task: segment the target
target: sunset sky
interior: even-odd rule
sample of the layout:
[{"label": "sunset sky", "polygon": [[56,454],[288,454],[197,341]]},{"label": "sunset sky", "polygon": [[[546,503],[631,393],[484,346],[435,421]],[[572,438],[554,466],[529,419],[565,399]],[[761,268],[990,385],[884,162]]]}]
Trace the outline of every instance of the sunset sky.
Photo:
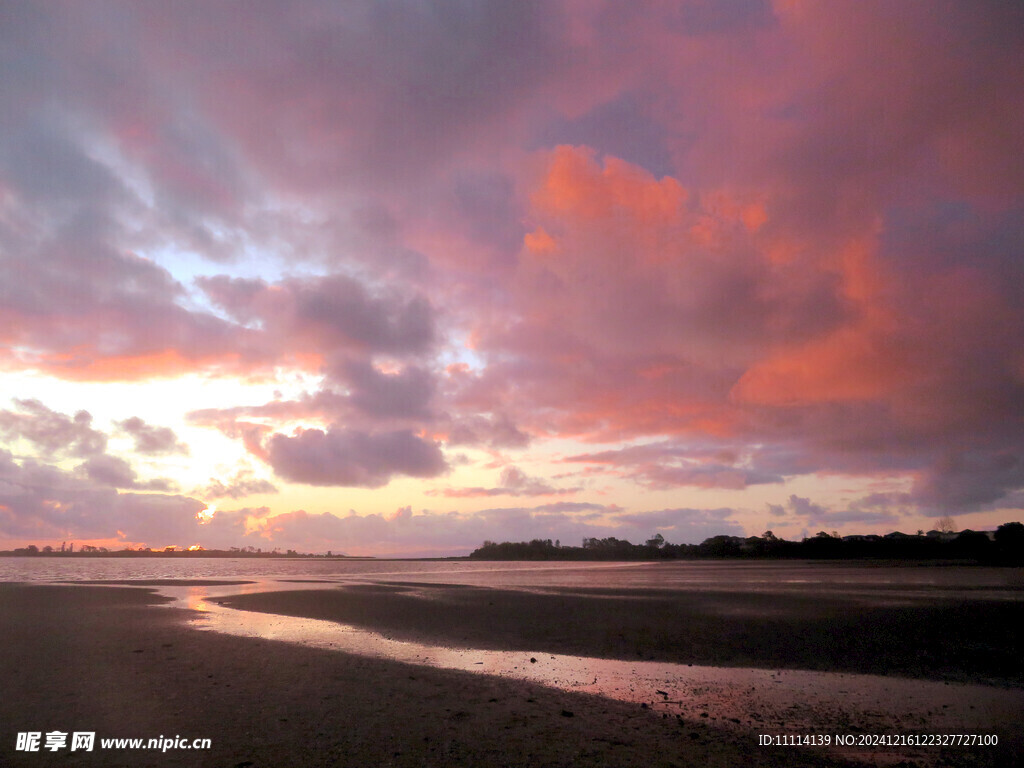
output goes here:
[{"label": "sunset sky", "polygon": [[489,540],[616,538],[695,543],[713,535],[916,532],[951,514],[960,528],[987,529],[1024,515],[1024,3],[740,0],[508,2],[3,2],[0,12],[0,548],[52,545],[245,547],[368,555],[459,555]]}]

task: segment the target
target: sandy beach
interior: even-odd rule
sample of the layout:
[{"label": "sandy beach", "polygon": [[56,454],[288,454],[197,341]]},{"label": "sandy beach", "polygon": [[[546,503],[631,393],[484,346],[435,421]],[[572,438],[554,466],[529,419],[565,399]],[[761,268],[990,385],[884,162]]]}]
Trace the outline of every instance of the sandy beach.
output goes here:
[{"label": "sandy beach", "polygon": [[[16,766],[77,765],[102,766],[420,766],[675,766],[899,764],[890,752],[758,746],[759,732],[786,732],[786,727],[718,722],[717,717],[677,717],[651,707],[514,680],[387,661],[269,641],[198,631],[185,622],[191,612],[158,605],[164,600],[147,589],[4,585],[0,585],[4,654],[0,655],[2,764]],[[492,647],[529,647],[567,615],[564,602],[546,607],[542,596],[522,596],[514,611],[532,611],[525,637],[479,612],[506,598],[473,590],[436,588],[431,609],[416,613],[422,600],[400,586],[390,589],[358,589],[249,595],[224,600],[244,607],[359,622],[383,631],[398,631],[454,644],[475,644],[489,637]],[[14,750],[18,732],[95,732],[99,738],[210,738],[211,749],[152,751],[113,749],[29,753]],[[1021,756],[1015,722],[994,723],[1001,740],[999,748],[933,748],[927,762],[946,765],[1011,765]],[[635,649],[634,627],[626,620],[623,631],[596,645],[587,635],[574,634],[573,651],[611,656]],[[584,599],[568,606],[585,614]]]}]

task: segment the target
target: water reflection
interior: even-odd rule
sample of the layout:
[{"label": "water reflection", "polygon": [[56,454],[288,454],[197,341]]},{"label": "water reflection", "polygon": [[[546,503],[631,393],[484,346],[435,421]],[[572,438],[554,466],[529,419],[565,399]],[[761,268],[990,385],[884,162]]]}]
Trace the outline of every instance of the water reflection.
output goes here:
[{"label": "water reflection", "polygon": [[1019,597],[1024,587],[1024,569],[919,565],[903,567],[855,562],[763,561],[677,561],[661,563],[620,563],[432,561],[376,561],[221,558],[210,559],[9,557],[0,559],[0,581],[60,581],[186,579],[294,579],[356,582],[406,579],[422,583],[440,583],[523,589],[566,588],[608,588],[657,590],[712,589],[752,592],[822,591],[830,594],[886,591],[908,595],[944,596],[952,592],[961,597],[965,589],[985,598]]},{"label": "water reflection", "polygon": [[217,586],[161,586],[158,591],[175,600],[174,606],[191,608],[199,613],[191,620],[198,629],[285,642],[380,659],[509,678],[644,705],[656,713],[719,724],[725,727],[792,732],[846,728],[852,724],[866,732],[898,728],[903,732],[927,729],[979,731],[997,722],[1009,722],[1024,710],[1024,691],[856,674],[700,666],[644,661],[635,662],[526,651],[498,651],[433,645],[397,640],[384,634],[334,622],[233,609],[220,604],[217,599],[232,595],[284,590],[335,589],[337,583],[325,582],[260,580],[250,584]]},{"label": "water reflection", "polygon": [[207,593],[206,588],[198,586],[192,586],[187,588],[187,593],[184,602],[187,609],[204,613],[210,611],[211,607],[207,600]]}]

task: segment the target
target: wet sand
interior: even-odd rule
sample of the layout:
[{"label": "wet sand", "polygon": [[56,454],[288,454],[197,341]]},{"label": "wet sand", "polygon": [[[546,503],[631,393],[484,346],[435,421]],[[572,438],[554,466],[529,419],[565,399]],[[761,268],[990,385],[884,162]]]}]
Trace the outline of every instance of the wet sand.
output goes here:
[{"label": "wet sand", "polygon": [[235,608],[334,621],[366,628],[401,639],[476,648],[533,650],[630,660],[649,660],[702,665],[837,671],[966,682],[982,682],[1024,687],[1024,667],[1016,625],[1023,609],[1019,600],[930,600],[876,592],[869,597],[704,590],[600,589],[496,590],[465,585],[400,582],[381,582],[333,589],[244,594],[217,601]]},{"label": "wet sand", "polygon": [[[154,606],[163,600],[146,589],[0,585],[1,698],[0,765],[178,766],[449,766],[571,766],[838,765],[875,760],[862,750],[839,755],[798,747],[758,747],[758,729],[726,728],[712,722],[677,718],[637,705],[511,680],[374,659],[274,642],[197,631],[186,624],[189,611]],[[464,589],[434,589],[430,609],[418,615],[403,598],[425,601],[399,584],[385,589],[331,591],[329,603],[304,592],[236,597],[250,608],[281,610],[289,605],[293,612],[347,612],[345,596],[372,596],[378,629],[386,629],[384,615],[413,633],[453,641],[458,633],[490,637],[504,648],[516,645],[513,631],[501,624],[471,627],[443,606],[470,594]],[[212,739],[212,750],[158,754],[124,750],[24,753],[13,751],[18,731],[96,731],[97,738],[176,736]],[[1007,737],[999,748],[934,750],[934,755],[954,765],[1011,765],[1021,757]],[[519,625],[544,628],[568,617],[562,604],[556,614],[544,615],[545,607],[534,604],[535,615],[520,614]],[[635,641],[628,621],[624,636]]]}]

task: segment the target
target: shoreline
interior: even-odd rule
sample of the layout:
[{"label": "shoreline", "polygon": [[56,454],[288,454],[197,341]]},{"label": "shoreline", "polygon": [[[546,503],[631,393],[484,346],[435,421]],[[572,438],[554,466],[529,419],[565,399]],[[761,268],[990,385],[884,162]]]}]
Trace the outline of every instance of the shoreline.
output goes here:
[{"label": "shoreline", "polygon": [[[623,702],[515,680],[381,660],[275,642],[198,631],[185,623],[193,612],[160,606],[169,602],[149,589],[0,584],[5,656],[0,662],[0,680],[8,694],[0,707],[0,722],[5,723],[0,758],[5,765],[50,765],[43,755],[13,752],[15,731],[94,730],[100,735],[135,737],[179,734],[213,739],[213,749],[202,753],[61,753],[61,763],[69,765],[344,765],[519,765],[750,765],[754,766],[892,764],[883,753],[844,750],[842,754],[791,747],[758,747],[757,734],[780,729],[721,728],[712,722],[677,718]],[[1019,748],[1005,742],[1000,748],[931,750],[954,765],[1002,765],[1020,755]]]}]

